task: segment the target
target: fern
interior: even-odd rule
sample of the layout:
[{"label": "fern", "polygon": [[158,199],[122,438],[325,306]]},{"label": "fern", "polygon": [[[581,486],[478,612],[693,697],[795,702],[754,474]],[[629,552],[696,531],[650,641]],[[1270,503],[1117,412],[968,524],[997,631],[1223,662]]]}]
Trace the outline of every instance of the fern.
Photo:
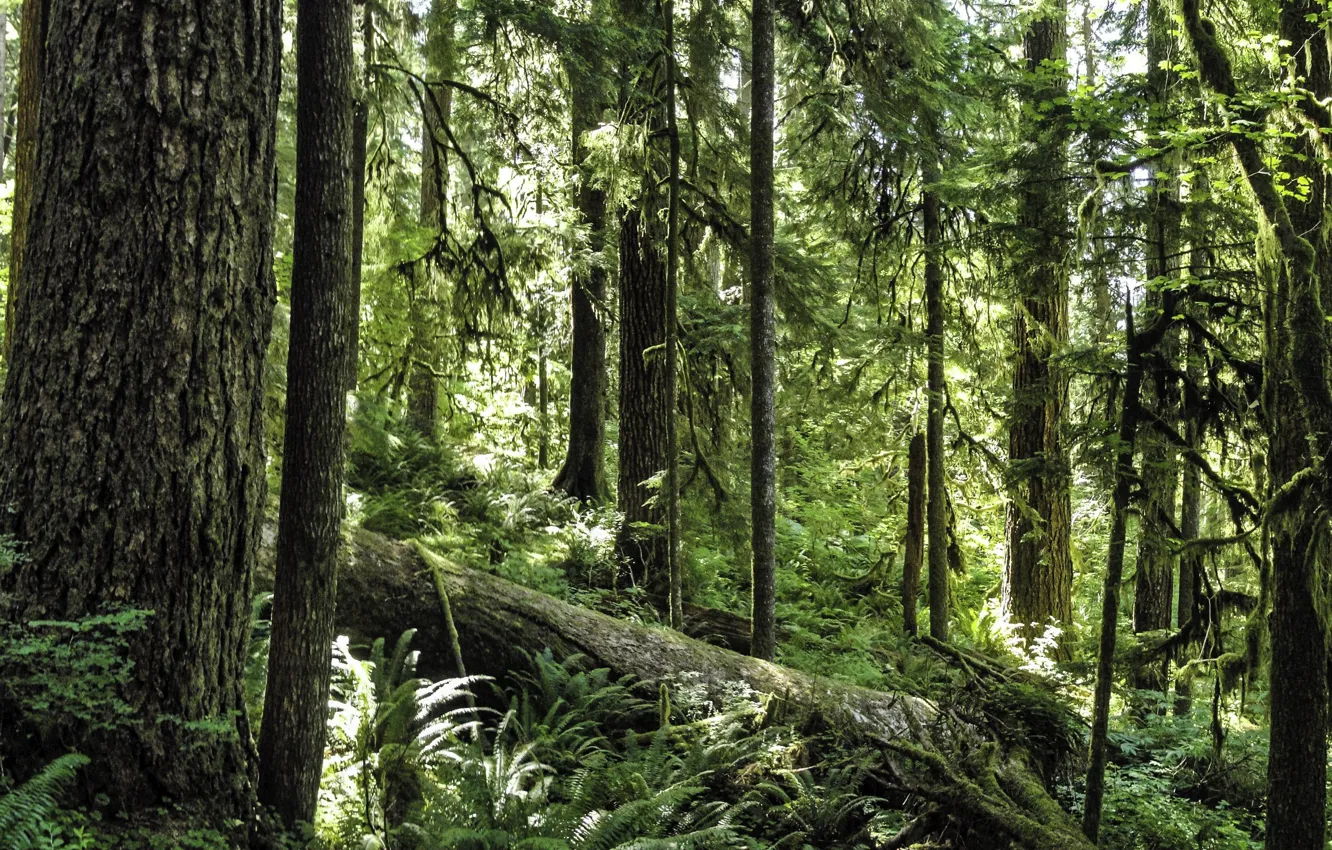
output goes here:
[{"label": "fern", "polygon": [[79,754],[68,754],[53,761],[22,785],[0,798],[0,842],[5,850],[26,850],[34,846],[43,824],[59,806],[59,796],[81,768],[89,762],[88,758]]}]

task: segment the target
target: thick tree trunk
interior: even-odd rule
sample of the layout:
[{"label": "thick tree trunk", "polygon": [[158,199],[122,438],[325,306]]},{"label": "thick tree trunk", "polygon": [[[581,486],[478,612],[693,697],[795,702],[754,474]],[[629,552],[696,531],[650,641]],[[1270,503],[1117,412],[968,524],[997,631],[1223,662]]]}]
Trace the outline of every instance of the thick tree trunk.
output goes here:
[{"label": "thick tree trunk", "polygon": [[1030,23],[1024,42],[1031,109],[1039,116],[1030,125],[1031,148],[1024,166],[1027,175],[1020,196],[1021,262],[1015,266],[1018,302],[1014,318],[1015,363],[1009,439],[1010,497],[1006,527],[1006,558],[1002,586],[1002,609],[1005,617],[1028,642],[1043,633],[1050,623],[1067,630],[1072,621],[1072,589],[1070,472],[1063,434],[1066,411],[1066,379],[1054,358],[1068,339],[1066,259],[1069,225],[1064,173],[1066,135],[1058,106],[1050,106],[1066,96],[1066,9],[1063,0],[1043,6],[1042,16]]},{"label": "thick tree trunk", "polygon": [[[49,742],[48,756],[76,741],[91,759],[88,789],[131,811],[164,799],[203,806],[216,819],[245,816],[251,799],[252,754],[241,679],[247,655],[252,566],[260,531],[264,490],[262,375],[275,292],[272,274],[276,117],[280,77],[281,5],[275,0],[160,0],[150,6],[111,0],[54,0],[40,129],[37,192],[33,202],[0,429],[0,499],[7,507],[0,525],[24,544],[25,559],[0,578],[0,614],[20,622],[36,619],[73,620],[123,607],[153,612],[145,627],[124,636],[132,672],[114,694],[134,709],[133,721],[108,732],[83,728],[71,717],[64,740]],[[35,755],[46,743],[0,737],[0,750]]]},{"label": "thick tree trunk", "polygon": [[19,65],[17,93],[17,130],[8,295],[6,301],[4,350],[6,361],[11,361],[18,303],[22,292],[22,270],[28,238],[30,211],[34,194],[37,164],[38,139],[49,13],[52,0],[25,0],[21,10]]},{"label": "thick tree trunk", "polygon": [[313,821],[322,773],[336,586],[336,566],[342,516],[349,316],[358,312],[352,297],[353,23],[353,0],[299,0],[297,8],[297,175],[286,425],[266,703],[259,741],[259,800],[274,809],[288,825]]},{"label": "thick tree trunk", "polygon": [[904,628],[907,634],[916,635],[919,631],[917,608],[924,556],[926,514],[927,462],[927,447],[925,434],[917,432],[909,443],[908,461],[906,535],[904,543],[903,582],[902,588]]},{"label": "thick tree trunk", "polygon": [[[1272,544],[1270,743],[1266,848],[1270,850],[1317,850],[1324,847],[1328,725],[1327,630],[1314,598],[1327,570],[1326,485],[1303,490],[1296,476],[1308,475],[1311,457],[1326,455],[1332,426],[1332,394],[1329,390],[1329,338],[1324,305],[1332,298],[1332,255],[1323,224],[1328,178],[1319,151],[1321,142],[1300,124],[1279,169],[1308,184],[1307,201],[1283,196],[1258,144],[1248,135],[1233,133],[1228,138],[1263,214],[1263,229],[1270,237],[1263,255],[1266,280],[1263,415],[1268,434],[1272,503],[1266,513]],[[1279,35],[1295,54],[1288,66],[1300,69],[1302,99],[1291,107],[1319,114],[1332,93],[1326,41],[1317,4],[1307,0],[1284,0],[1280,5]],[[1203,18],[1197,0],[1183,0],[1180,10],[1205,85],[1226,97],[1242,118],[1261,124],[1266,116],[1243,106],[1228,58],[1211,23]]]},{"label": "thick tree trunk", "polygon": [[669,584],[664,500],[650,480],[660,476],[666,467],[667,440],[666,429],[668,399],[664,359],[666,300],[666,270],[658,249],[661,239],[636,208],[622,216],[620,240],[620,337],[619,468],[618,503],[625,520],[616,547],[634,584],[664,598]]},{"label": "thick tree trunk", "polygon": [[574,198],[580,224],[587,229],[587,250],[591,257],[584,270],[579,262],[571,281],[571,384],[569,410],[569,440],[565,458],[552,486],[586,503],[603,500],[608,496],[604,468],[605,424],[607,379],[606,332],[602,317],[606,313],[607,279],[602,253],[605,246],[606,192],[595,184],[587,159],[586,134],[598,125],[601,102],[597,72],[587,72],[572,62],[567,65],[571,102],[572,158],[578,174]]},{"label": "thick tree trunk", "polygon": [[776,317],[774,282],[774,100],[775,96],[774,15],[772,0],[753,0],[752,24],[751,131],[750,135],[751,225],[750,243],[751,249],[751,367],[752,383],[751,418],[752,616],[754,627],[752,654],[757,658],[771,659],[775,651],[775,570],[776,465],[775,404]]},{"label": "thick tree trunk", "polygon": [[944,341],[943,270],[941,256],[942,232],[938,197],[932,186],[938,179],[938,167],[932,163],[922,174],[927,185],[923,200],[923,226],[926,249],[925,268],[925,294],[927,318],[927,387],[928,405],[927,426],[928,490],[930,635],[937,640],[947,641],[949,633],[950,601],[948,551],[949,524],[944,455]]}]

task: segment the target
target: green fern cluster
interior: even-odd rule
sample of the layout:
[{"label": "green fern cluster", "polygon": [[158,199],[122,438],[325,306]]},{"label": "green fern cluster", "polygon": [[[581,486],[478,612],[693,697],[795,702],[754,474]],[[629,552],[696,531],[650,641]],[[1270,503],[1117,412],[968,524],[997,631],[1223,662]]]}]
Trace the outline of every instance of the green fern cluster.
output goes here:
[{"label": "green fern cluster", "polygon": [[58,810],[60,795],[76,776],[78,771],[89,762],[86,756],[78,754],[67,754],[48,764],[42,771],[0,798],[0,850],[28,850],[35,847],[47,824],[48,819]]}]

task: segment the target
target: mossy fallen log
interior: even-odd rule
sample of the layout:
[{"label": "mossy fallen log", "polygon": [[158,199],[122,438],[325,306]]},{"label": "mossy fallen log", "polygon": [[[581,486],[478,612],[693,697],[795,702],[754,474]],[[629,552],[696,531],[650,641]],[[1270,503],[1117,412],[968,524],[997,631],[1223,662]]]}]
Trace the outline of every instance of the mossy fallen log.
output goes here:
[{"label": "mossy fallen log", "polygon": [[[723,691],[739,683],[780,700],[788,715],[884,753],[884,777],[894,788],[924,797],[947,810],[956,826],[982,826],[994,841],[970,846],[1082,850],[1090,847],[1019,756],[1000,755],[1000,749],[923,698],[912,695],[872,690],[805,673],[714,646],[670,630],[616,619],[482,572],[459,567],[418,548],[357,529],[344,546],[338,581],[337,628],[355,639],[393,638],[407,628],[418,629],[412,645],[421,652],[422,675],[455,675],[452,642],[436,588],[436,574],[446,590],[467,673],[504,677],[529,665],[529,655],[549,648],[557,658],[580,653],[591,664],[650,683],[677,681],[686,673],[691,684]],[[260,585],[272,566],[260,566]],[[954,770],[952,782],[940,771]]]}]

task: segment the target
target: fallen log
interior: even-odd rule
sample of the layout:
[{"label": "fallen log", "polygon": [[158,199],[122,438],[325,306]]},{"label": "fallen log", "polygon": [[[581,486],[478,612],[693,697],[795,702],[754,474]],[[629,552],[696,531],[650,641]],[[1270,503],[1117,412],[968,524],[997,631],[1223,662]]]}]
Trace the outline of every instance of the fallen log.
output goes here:
[{"label": "fallen log", "polygon": [[[738,654],[670,630],[628,622],[570,604],[486,573],[460,567],[420,549],[356,528],[343,548],[338,580],[337,627],[355,640],[392,639],[408,627],[418,629],[412,645],[423,653],[418,669],[426,676],[454,676],[452,643],[436,588],[436,575],[446,590],[467,673],[507,677],[510,671],[527,669],[530,654],[549,648],[557,659],[580,653],[591,664],[647,682],[671,682],[688,672],[691,683],[717,690],[743,682],[759,694],[770,695],[810,723],[881,750],[891,785],[949,808],[955,823],[983,825],[995,842],[976,846],[1085,850],[1090,846],[1019,758],[996,756],[997,748],[920,697],[857,687]],[[974,751],[984,745],[988,757],[957,760],[955,789],[947,780],[951,754]],[[271,564],[260,566],[260,585],[271,572]]]}]

